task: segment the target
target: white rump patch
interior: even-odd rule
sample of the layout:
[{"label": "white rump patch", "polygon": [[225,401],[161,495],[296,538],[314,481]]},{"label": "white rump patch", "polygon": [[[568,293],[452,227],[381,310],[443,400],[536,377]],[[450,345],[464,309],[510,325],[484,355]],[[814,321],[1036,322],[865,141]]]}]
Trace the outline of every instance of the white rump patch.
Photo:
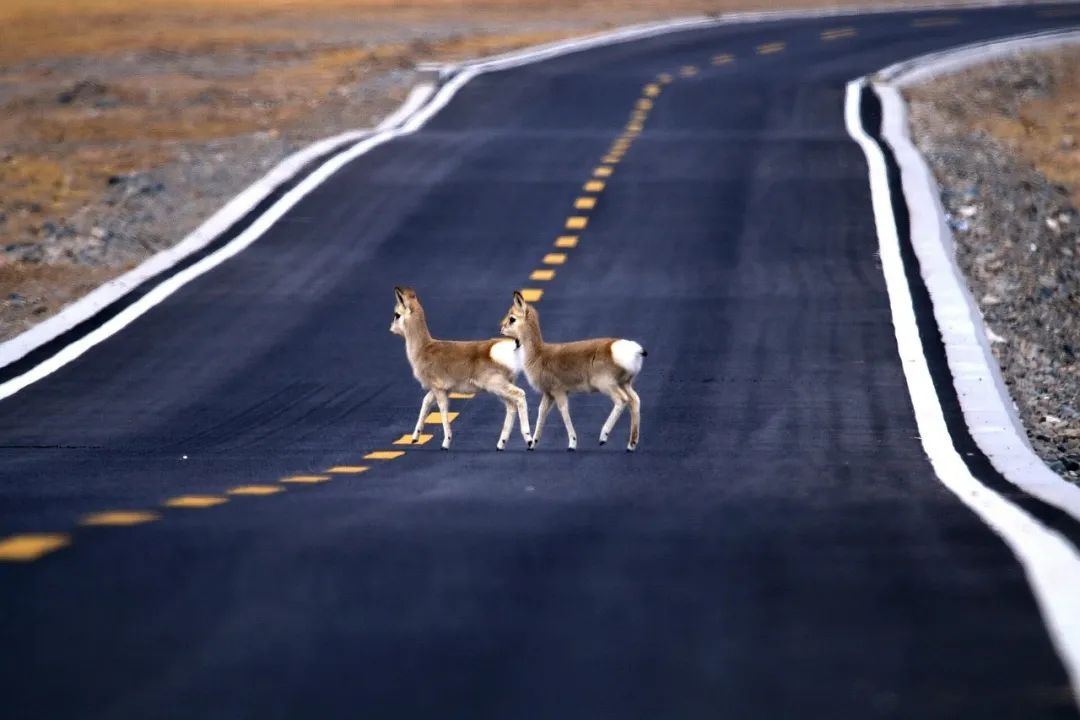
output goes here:
[{"label": "white rump patch", "polygon": [[630,340],[620,339],[613,342],[611,348],[612,357],[615,363],[632,375],[636,375],[641,371],[643,363],[644,351],[640,344]]},{"label": "white rump patch", "polygon": [[498,341],[491,346],[489,353],[491,359],[498,364],[506,368],[516,375],[522,370],[522,357],[516,341],[511,339]]}]

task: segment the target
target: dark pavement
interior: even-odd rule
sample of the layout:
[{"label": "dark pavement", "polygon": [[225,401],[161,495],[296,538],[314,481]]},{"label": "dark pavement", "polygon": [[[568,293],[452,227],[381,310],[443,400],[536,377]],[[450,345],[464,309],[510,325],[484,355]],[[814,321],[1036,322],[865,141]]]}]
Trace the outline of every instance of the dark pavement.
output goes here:
[{"label": "dark pavement", "polygon": [[[852,78],[914,55],[980,39],[1077,23],[1027,7],[941,13],[957,23],[913,28],[914,15],[881,15],[719,26],[587,51],[474,79],[424,128],[357,159],[307,197],[252,247],[187,286],[118,334],[51,376],[0,402],[0,537],[30,532],[70,532],[72,545],[25,564],[0,563],[0,717],[20,718],[1041,718],[1076,717],[1076,706],[1021,567],[1003,542],[937,480],[923,452],[899,361],[877,249],[865,158],[844,128],[844,84]],[[581,449],[567,454],[561,420],[552,414],[541,450],[528,454],[516,432],[506,453],[493,452],[504,408],[491,396],[455,401],[454,448],[443,454],[436,440],[393,461],[362,460],[412,428],[423,392],[410,375],[401,339],[389,334],[394,284],[416,287],[437,338],[493,337],[517,287],[537,287],[548,341],[607,334],[638,339],[650,352],[637,385],[642,401],[642,445],[625,454],[626,414],[605,448],[595,442],[610,405],[603,396],[571,398]],[[572,208],[647,85],[663,72],[674,76],[589,213]],[[160,508],[167,499],[321,473],[334,465],[366,465],[369,471],[201,509]],[[162,519],[133,527],[77,527],[88,512],[159,509]],[[589,216],[576,248],[555,249],[567,215]],[[527,280],[549,251],[568,254],[551,282]],[[853,27],[857,35],[825,42],[822,30]],[[786,42],[782,51],[759,55],[759,44]]]}]

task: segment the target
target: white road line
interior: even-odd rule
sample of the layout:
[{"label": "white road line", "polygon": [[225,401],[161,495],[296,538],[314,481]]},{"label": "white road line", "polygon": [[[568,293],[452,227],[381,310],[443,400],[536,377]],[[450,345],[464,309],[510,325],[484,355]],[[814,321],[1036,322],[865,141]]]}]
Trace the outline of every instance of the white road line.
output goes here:
[{"label": "white road line", "polygon": [[886,282],[897,345],[923,447],[939,480],[1003,539],[1019,561],[1029,581],[1054,645],[1067,672],[1075,695],[1080,699],[1080,555],[1061,535],[1045,527],[1021,509],[982,484],[973,476],[953,445],[920,341],[915,313],[903,266],[887,176],[885,158],[877,144],[863,129],[859,112],[862,81],[856,80],[847,85],[845,119],[848,131],[866,155],[883,272]]}]

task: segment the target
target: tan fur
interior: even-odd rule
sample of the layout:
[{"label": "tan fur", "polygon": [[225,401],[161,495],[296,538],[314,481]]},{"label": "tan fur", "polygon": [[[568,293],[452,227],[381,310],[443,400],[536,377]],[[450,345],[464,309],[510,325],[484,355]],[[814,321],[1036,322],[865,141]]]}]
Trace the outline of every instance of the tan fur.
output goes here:
[{"label": "tan fur", "polygon": [[527,443],[531,443],[525,391],[513,384],[514,372],[491,358],[492,346],[505,340],[495,339],[475,341],[446,341],[433,339],[428,328],[424,311],[415,292],[409,288],[395,288],[395,317],[389,330],[405,338],[407,356],[415,378],[427,392],[423,400],[419,417],[412,438],[414,442],[418,439],[424,421],[433,401],[437,403],[441,414],[444,436],[442,447],[448,450],[452,436],[448,419],[449,403],[448,393],[485,391],[497,395],[505,404],[506,414],[497,449],[503,450],[513,426],[515,409],[520,419],[522,436]]},{"label": "tan fur", "polygon": [[614,407],[601,432],[600,445],[605,443],[612,428],[626,406],[631,408],[631,425],[627,450],[632,451],[638,446],[640,429],[640,399],[631,385],[635,376],[615,362],[611,349],[617,338],[598,338],[565,343],[547,343],[543,341],[537,309],[526,302],[520,293],[515,292],[513,304],[501,324],[502,335],[517,339],[525,352],[524,371],[530,385],[541,394],[532,447],[539,442],[545,420],[553,404],[558,407],[568,433],[570,451],[576,449],[577,439],[568,409],[568,394],[582,392],[602,392],[612,399]]}]

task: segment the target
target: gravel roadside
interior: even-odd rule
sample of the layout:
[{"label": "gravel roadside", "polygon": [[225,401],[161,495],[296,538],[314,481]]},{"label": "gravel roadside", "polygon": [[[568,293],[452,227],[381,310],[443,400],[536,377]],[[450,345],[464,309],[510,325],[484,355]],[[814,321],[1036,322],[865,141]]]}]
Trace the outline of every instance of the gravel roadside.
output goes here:
[{"label": "gravel roadside", "polygon": [[1073,482],[1080,482],[1080,255],[1080,151],[1076,148],[1080,130],[1080,47],[1049,52],[1019,54],[937,79],[908,91],[913,137],[933,168],[956,241],[957,258],[983,314],[994,352],[1034,449],[1050,468]]}]

